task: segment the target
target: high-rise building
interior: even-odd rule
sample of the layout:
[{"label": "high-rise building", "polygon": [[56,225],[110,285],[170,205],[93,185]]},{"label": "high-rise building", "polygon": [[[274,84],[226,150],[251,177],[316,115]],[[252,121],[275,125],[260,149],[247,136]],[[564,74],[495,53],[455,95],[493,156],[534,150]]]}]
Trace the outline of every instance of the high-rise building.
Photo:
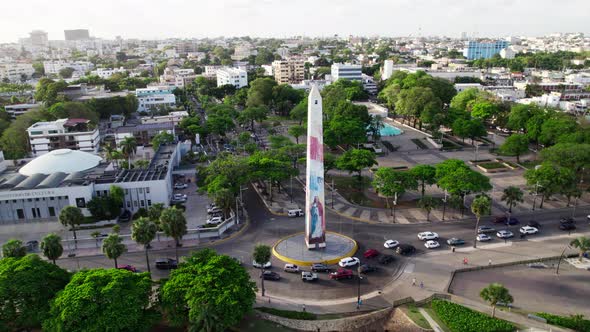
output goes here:
[{"label": "high-rise building", "polygon": [[480,58],[487,59],[492,58],[495,54],[499,54],[501,50],[506,48],[509,46],[509,42],[504,40],[498,40],[494,41],[483,41],[485,42],[470,41],[466,42],[466,46],[464,50],[463,55],[469,60],[482,59]]},{"label": "high-rise building", "polygon": [[361,81],[362,79],[362,66],[360,65],[338,63],[334,63],[331,68],[331,72],[332,80],[335,81],[339,79],[343,79]]},{"label": "high-rise building", "polygon": [[277,60],[272,63],[272,66],[275,79],[278,84],[300,83],[304,78],[304,60],[296,60]]},{"label": "high-rise building", "polygon": [[30,41],[33,46],[37,46],[44,47],[48,45],[48,36],[47,32],[39,30],[35,30],[31,32],[30,33]]},{"label": "high-rise building", "polygon": [[383,80],[387,80],[388,79],[392,76],[394,67],[394,63],[393,60],[385,60],[384,63],[381,75],[381,79]]},{"label": "high-rise building", "polygon": [[86,40],[90,39],[89,33],[89,29],[75,29],[73,30],[64,30],[64,34],[66,42],[67,41]]},{"label": "high-rise building", "polygon": [[216,70],[217,84],[218,87],[225,85],[233,85],[238,89],[248,85],[247,73],[244,69],[232,68],[227,67]]}]

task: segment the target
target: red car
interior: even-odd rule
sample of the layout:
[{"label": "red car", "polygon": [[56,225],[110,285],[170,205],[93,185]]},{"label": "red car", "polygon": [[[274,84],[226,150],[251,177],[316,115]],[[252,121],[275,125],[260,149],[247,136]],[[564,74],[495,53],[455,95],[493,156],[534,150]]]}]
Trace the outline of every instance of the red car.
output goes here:
[{"label": "red car", "polygon": [[343,279],[350,279],[353,277],[353,273],[351,270],[345,269],[339,269],[335,272],[330,273],[330,279],[338,280]]},{"label": "red car", "polygon": [[130,265],[121,265],[123,266],[118,266],[118,269],[122,269],[135,273],[137,272],[137,270],[134,266]]},{"label": "red car", "polygon": [[363,255],[366,258],[372,258],[376,257],[381,253],[375,249],[369,249],[365,251]]}]

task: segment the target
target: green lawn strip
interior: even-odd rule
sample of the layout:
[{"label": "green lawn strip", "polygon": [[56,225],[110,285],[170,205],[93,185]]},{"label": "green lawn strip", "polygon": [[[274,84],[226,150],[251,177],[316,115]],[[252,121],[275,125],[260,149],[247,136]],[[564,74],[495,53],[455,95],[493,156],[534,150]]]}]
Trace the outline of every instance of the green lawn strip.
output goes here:
[{"label": "green lawn strip", "polygon": [[528,169],[530,169],[534,168],[534,166],[538,165],[542,162],[538,160],[527,160],[525,161],[521,161],[521,163],[519,164]]},{"label": "green lawn strip", "polygon": [[478,166],[480,166],[486,169],[496,169],[505,168],[507,167],[503,164],[499,162],[487,162],[483,163],[479,163]]},{"label": "green lawn strip", "polygon": [[428,149],[428,147],[422,140],[415,138],[410,140],[415,144],[416,144],[419,149]]},{"label": "green lawn strip", "polygon": [[428,313],[428,314],[440,327],[444,332],[449,332],[451,331],[430,306],[426,306],[422,308]]},{"label": "green lawn strip", "polygon": [[538,316],[546,319],[548,324],[555,325],[563,327],[572,329],[576,331],[583,332],[590,332],[590,320],[583,319],[583,315],[562,316],[545,313],[536,313],[537,317]]},{"label": "green lawn strip", "polygon": [[415,305],[411,304],[406,307],[402,307],[403,312],[417,325],[425,329],[432,329],[432,328],[426,319],[418,309]]},{"label": "green lawn strip", "polygon": [[434,299],[431,303],[432,308],[443,322],[449,327],[451,332],[510,332],[515,330],[516,328],[512,323],[483,314],[458,304],[443,300]]}]

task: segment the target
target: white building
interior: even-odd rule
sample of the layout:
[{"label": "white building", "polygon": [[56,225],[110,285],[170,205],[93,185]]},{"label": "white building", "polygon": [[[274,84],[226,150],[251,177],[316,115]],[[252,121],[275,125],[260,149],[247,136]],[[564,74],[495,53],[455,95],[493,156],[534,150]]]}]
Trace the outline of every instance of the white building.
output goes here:
[{"label": "white building", "polygon": [[39,108],[42,104],[15,104],[13,105],[5,105],[5,109],[6,113],[8,113],[12,119],[14,119],[18,116],[24,114],[29,111],[33,109]]},{"label": "white building", "polygon": [[138,100],[138,107],[137,111],[141,113],[146,113],[158,108],[165,107],[172,107],[176,106],[176,98],[173,92],[173,88],[166,86],[155,86],[151,87],[136,89],[136,96]]},{"label": "white building", "polygon": [[19,82],[23,79],[30,79],[32,75],[33,75],[35,71],[32,64],[26,63],[5,63],[0,65],[0,80],[4,80],[8,79],[11,82]]},{"label": "white building", "polygon": [[483,90],[483,86],[479,83],[455,83],[454,86],[458,93],[468,89],[475,88],[479,90]]},{"label": "white building", "polygon": [[33,156],[40,156],[54,150],[63,149],[81,150],[94,153],[98,152],[100,144],[99,129],[86,119],[60,119],[50,122],[38,122],[34,124],[27,129],[30,144]]},{"label": "white building", "polygon": [[248,85],[247,72],[242,69],[226,67],[227,68],[222,68],[217,70],[216,74],[217,78],[217,87],[230,84],[235,86],[236,88],[240,88],[244,87]]},{"label": "white building", "polygon": [[121,67],[119,68],[98,68],[92,71],[91,70],[91,75],[95,75],[103,79],[107,79],[111,77],[113,74],[118,73],[124,73],[128,71],[125,68]]},{"label": "white building", "polygon": [[382,70],[381,77],[382,80],[386,80],[390,78],[392,76],[394,69],[394,64],[393,60],[385,60],[384,63]]},{"label": "white building", "polygon": [[203,74],[202,75],[209,78],[216,77],[217,71],[218,70],[224,68],[223,66],[213,65],[209,66],[205,66],[205,70]]},{"label": "white building", "polygon": [[376,94],[378,90],[377,84],[375,82],[372,76],[366,75],[367,74],[362,74],[362,82],[364,90],[371,94]]},{"label": "white building", "polygon": [[362,80],[362,65],[347,64],[339,63],[333,63],[331,69],[331,76],[333,81],[337,81],[339,79],[355,80],[360,81]]},{"label": "white building", "polygon": [[189,113],[186,111],[173,111],[166,115],[159,116],[141,117],[141,124],[166,123],[172,123],[176,126],[185,118],[189,116]]},{"label": "white building", "polygon": [[190,68],[174,68],[167,67],[164,71],[163,75],[160,76],[160,83],[167,84],[176,87],[180,88],[184,88],[184,86],[190,84],[198,76],[194,73],[194,69]]},{"label": "white building", "polygon": [[45,74],[58,74],[61,69],[67,68],[71,68],[80,75],[84,75],[87,71],[91,70],[94,66],[91,62],[85,61],[78,61],[68,62],[61,60],[57,60],[53,61],[45,61],[43,62]]}]

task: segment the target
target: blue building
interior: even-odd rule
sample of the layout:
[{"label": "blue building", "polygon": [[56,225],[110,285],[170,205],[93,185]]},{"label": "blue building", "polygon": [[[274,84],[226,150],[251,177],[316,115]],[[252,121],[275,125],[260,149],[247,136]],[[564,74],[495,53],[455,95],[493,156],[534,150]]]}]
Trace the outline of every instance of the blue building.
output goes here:
[{"label": "blue building", "polygon": [[500,40],[496,40],[498,41],[482,42],[470,41],[466,42],[466,46],[464,50],[463,55],[469,60],[481,59],[482,58],[487,59],[492,57],[496,54],[499,54],[501,50],[508,47],[509,45],[508,41]]}]

